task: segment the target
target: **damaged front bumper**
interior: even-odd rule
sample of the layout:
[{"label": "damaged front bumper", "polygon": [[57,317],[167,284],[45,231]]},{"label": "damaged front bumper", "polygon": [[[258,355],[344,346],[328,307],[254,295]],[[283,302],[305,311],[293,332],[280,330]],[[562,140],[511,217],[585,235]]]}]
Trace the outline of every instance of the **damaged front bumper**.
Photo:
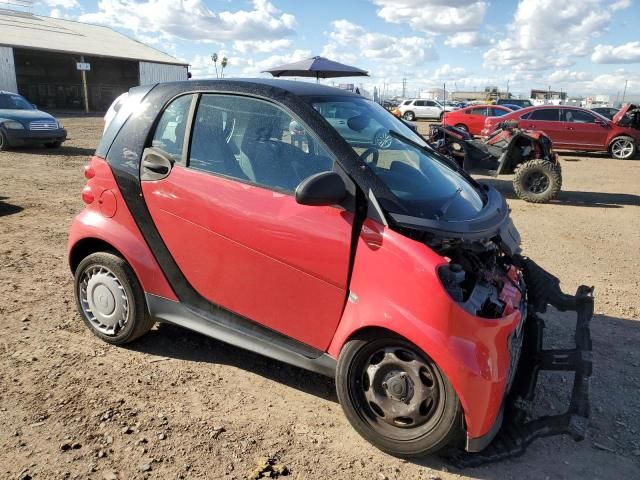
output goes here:
[{"label": "damaged front bumper", "polygon": [[[561,291],[558,279],[527,258],[519,257],[518,262],[523,271],[527,290],[528,314],[525,321],[520,355],[512,385],[505,399],[502,411],[492,430],[482,437],[467,439],[466,450],[450,457],[451,463],[459,467],[471,467],[516,456],[523,454],[529,444],[538,438],[568,433],[576,442],[585,438],[589,415],[589,383],[592,370],[592,344],[589,325],[594,312],[593,287],[580,286],[575,295],[567,295]],[[568,410],[562,414],[531,418],[534,396],[539,372],[544,370],[553,371],[575,371],[573,387]],[[572,311],[576,313],[575,348],[567,349],[544,349],[543,342],[544,321],[536,313],[546,313],[547,305],[551,305],[561,312]]]}]

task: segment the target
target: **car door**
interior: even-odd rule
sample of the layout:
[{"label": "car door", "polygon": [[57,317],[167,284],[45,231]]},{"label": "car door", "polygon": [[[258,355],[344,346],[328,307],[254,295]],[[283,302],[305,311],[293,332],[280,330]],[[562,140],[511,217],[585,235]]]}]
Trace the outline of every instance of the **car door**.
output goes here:
[{"label": "car door", "polygon": [[579,149],[583,148],[589,150],[606,150],[607,144],[607,140],[610,129],[607,121],[600,119],[592,113],[581,109],[566,108],[562,110],[564,128],[562,135],[561,143],[568,147]]},{"label": "car door", "polygon": [[556,146],[565,146],[561,143],[564,137],[564,125],[560,117],[560,108],[542,107],[529,112],[522,116],[519,122],[519,127],[526,129],[541,131],[548,135]]},{"label": "car door", "polygon": [[428,100],[426,101],[425,102],[425,114],[424,116],[428,118],[439,118],[443,110],[442,109],[435,101]]},{"label": "car door", "polygon": [[415,100],[412,105],[411,107],[413,110],[415,114],[416,118],[424,118],[428,116],[428,111],[426,107],[426,101],[422,100]]},{"label": "car door", "polygon": [[276,104],[255,98],[217,94],[202,94],[193,117],[191,141],[184,139],[185,119],[191,102],[179,98],[164,112],[154,136],[153,147],[174,155],[176,162],[165,179],[141,182],[145,201],[158,231],[176,263],[192,287],[209,302],[322,351],[327,347],[339,322],[347,293],[353,214],[338,207],[312,207],[298,204],[293,193],[300,181],[315,173],[332,169],[333,159],[308,130],[303,141],[293,141],[289,126],[294,120],[301,129],[304,124]]},{"label": "car door", "polygon": [[479,135],[484,126],[485,120],[488,115],[489,108],[485,106],[480,107],[475,107],[469,111],[469,116],[468,128],[469,132],[473,135]]}]

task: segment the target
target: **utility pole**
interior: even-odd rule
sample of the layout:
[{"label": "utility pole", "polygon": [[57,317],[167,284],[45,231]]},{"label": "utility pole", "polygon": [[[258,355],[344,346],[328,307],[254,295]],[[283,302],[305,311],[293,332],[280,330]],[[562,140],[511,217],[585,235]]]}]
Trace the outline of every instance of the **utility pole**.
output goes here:
[{"label": "utility pole", "polygon": [[[81,73],[82,77],[83,89],[84,97],[85,113],[89,113],[89,107],[88,90],[86,74],[86,71],[83,69]],[[84,56],[81,56],[80,59],[81,63],[85,63],[85,61]]]},{"label": "utility pole", "polygon": [[510,98],[509,93],[509,79],[507,80],[506,97],[507,99]]},{"label": "utility pole", "polygon": [[625,84],[623,92],[621,104],[624,104],[626,93],[627,86],[628,82],[628,80],[625,80]]},{"label": "utility pole", "polygon": [[446,88],[446,82],[444,82],[443,85],[443,101],[445,102],[447,101]]},{"label": "utility pole", "polygon": [[407,80],[408,79],[404,78],[402,80],[402,95],[403,99],[406,98],[406,86]]}]

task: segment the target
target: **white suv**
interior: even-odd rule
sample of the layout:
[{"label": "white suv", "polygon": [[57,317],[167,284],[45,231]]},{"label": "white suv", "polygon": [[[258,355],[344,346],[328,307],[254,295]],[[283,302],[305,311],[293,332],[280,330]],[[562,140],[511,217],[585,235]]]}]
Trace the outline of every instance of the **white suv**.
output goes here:
[{"label": "white suv", "polygon": [[405,120],[412,121],[418,118],[425,118],[442,120],[446,108],[438,102],[433,100],[419,99],[404,100],[399,107],[401,115]]}]

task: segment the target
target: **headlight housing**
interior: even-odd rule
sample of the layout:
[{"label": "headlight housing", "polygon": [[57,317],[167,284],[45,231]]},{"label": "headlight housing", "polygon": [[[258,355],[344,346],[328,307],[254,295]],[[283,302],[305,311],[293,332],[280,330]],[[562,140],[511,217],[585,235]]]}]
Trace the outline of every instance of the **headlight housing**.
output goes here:
[{"label": "headlight housing", "polygon": [[55,120],[57,121],[58,128],[62,129],[64,128],[62,124],[59,120]]},{"label": "headlight housing", "polygon": [[2,124],[6,129],[15,130],[24,130],[24,127],[20,122],[16,121],[7,121],[2,123]]}]

